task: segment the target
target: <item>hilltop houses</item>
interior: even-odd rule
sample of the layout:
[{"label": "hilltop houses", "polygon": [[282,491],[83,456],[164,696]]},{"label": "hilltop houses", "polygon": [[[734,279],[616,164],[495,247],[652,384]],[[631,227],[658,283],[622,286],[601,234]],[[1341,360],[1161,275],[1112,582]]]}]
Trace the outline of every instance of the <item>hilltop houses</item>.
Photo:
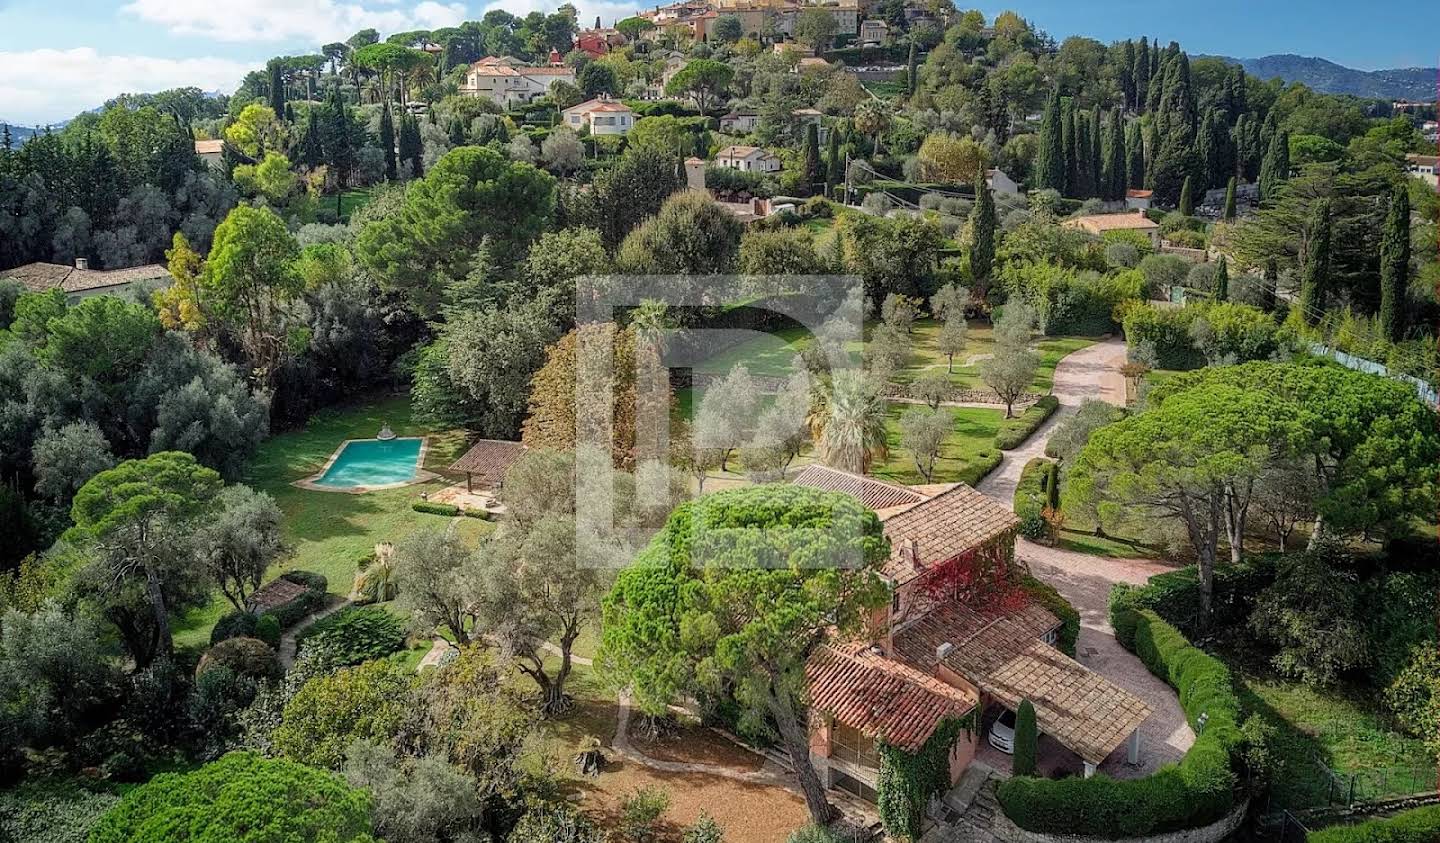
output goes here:
[{"label": "hilltop houses", "polygon": [[621,102],[602,96],[564,110],[562,114],[562,124],[578,132],[584,127],[593,135],[626,135],[634,125],[635,117],[633,110]]},{"label": "hilltop houses", "polygon": [[576,78],[574,70],[562,64],[539,67],[526,65],[511,57],[487,57],[472,64],[459,90],[462,95],[487,99],[503,107],[509,107],[518,103],[526,103],[549,93],[553,83],[560,80],[574,85]]}]

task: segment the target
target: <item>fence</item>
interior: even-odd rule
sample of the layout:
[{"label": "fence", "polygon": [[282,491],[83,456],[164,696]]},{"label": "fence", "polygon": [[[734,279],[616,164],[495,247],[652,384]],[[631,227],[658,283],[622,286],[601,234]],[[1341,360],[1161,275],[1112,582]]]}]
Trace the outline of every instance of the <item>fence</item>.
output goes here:
[{"label": "fence", "polygon": [[1437,770],[1429,767],[1388,767],[1346,774],[1334,770],[1320,760],[1314,759],[1327,779],[1327,792],[1323,805],[1314,807],[1348,806],[1402,796],[1436,791]]}]

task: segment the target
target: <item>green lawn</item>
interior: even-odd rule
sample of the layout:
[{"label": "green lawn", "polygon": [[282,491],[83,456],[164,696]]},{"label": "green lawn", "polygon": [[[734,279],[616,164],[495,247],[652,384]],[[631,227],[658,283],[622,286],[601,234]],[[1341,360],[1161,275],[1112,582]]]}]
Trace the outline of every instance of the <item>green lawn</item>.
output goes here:
[{"label": "green lawn", "polygon": [[[271,571],[271,577],[282,570],[305,569],[326,575],[331,593],[348,594],[359,560],[379,542],[399,540],[421,526],[446,527],[452,519],[417,513],[409,508],[422,491],[436,492],[451,482],[443,479],[402,488],[357,494],[303,490],[290,483],[317,473],[344,439],[373,437],[385,422],[400,436],[426,435],[430,441],[425,468],[439,472],[455,460],[467,442],[463,430],[436,431],[412,421],[408,397],[382,399],[346,408],[325,410],[312,417],[305,429],[278,434],[264,442],[242,481],[273,496],[284,513],[284,532],[295,553]],[[179,618],[175,627],[177,644],[198,644],[207,641],[210,628],[231,606],[217,595],[210,605]],[[453,519],[457,531],[471,542],[494,527],[488,522],[470,518]]]},{"label": "green lawn", "polygon": [[[993,460],[997,452],[994,446],[994,438],[1004,417],[1002,409],[942,407],[953,419],[951,432],[942,445],[935,469],[933,482],[953,482],[961,479],[972,484],[990,470],[983,467]],[[887,425],[887,440],[889,455],[885,462],[872,467],[872,475],[903,484],[922,484],[927,482],[916,467],[913,454],[901,446],[900,418],[906,410],[913,409],[916,405],[890,404]]]},{"label": "green lawn", "polygon": [[[1274,751],[1282,766],[1275,778],[1273,788],[1276,807],[1303,808],[1326,804],[1330,798],[1346,799],[1353,778],[1356,799],[1373,799],[1434,789],[1434,763],[1421,741],[1395,732],[1379,709],[1374,690],[1329,689],[1317,690],[1267,677],[1245,675],[1235,668],[1242,704],[1268,721],[1274,728]],[[1327,774],[1316,761],[1320,759],[1340,776],[1339,780]]]},{"label": "green lawn", "polygon": [[[368,204],[374,196],[374,188],[359,188],[345,191],[340,195],[339,210],[339,217],[341,222],[347,223],[353,213]],[[334,198],[330,197],[327,201],[334,207]]]},{"label": "green lawn", "polygon": [[[916,321],[912,334],[912,346],[905,365],[895,378],[898,383],[908,383],[925,371],[935,369],[949,372],[951,382],[960,388],[985,389],[979,371],[981,360],[967,367],[966,360],[994,354],[993,332],[989,323],[977,320],[970,321],[966,348],[956,356],[953,367],[937,346],[941,323],[930,319]],[[737,364],[744,363],[753,375],[784,377],[791,372],[794,357],[813,341],[808,331],[798,326],[765,334],[716,354],[696,369],[702,373],[725,374]],[[1042,394],[1051,391],[1055,366],[1065,355],[1093,344],[1097,339],[1082,337],[1047,337],[1038,339],[1034,346],[1041,360],[1031,390]],[[847,350],[858,357],[861,344],[853,343]],[[869,323],[867,331],[875,326]]]}]

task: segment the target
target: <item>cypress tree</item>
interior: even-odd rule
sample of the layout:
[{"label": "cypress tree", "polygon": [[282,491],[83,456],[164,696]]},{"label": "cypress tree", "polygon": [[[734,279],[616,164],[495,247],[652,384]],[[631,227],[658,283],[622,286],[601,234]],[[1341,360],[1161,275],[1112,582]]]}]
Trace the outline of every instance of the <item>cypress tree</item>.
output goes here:
[{"label": "cypress tree", "polygon": [[1047,497],[1047,506],[1054,512],[1059,512],[1061,507],[1059,464],[1051,461],[1048,466],[1045,482],[1045,489]]},{"label": "cypress tree", "polygon": [[1123,107],[1128,109],[1133,107],[1136,92],[1135,81],[1135,55],[1134,42],[1128,39],[1123,43],[1121,61],[1121,65],[1118,69],[1119,81],[1123,97]]},{"label": "cypress tree", "polygon": [[1132,72],[1134,87],[1134,98],[1130,106],[1133,111],[1138,114],[1144,111],[1148,93],[1150,77],[1150,62],[1148,38],[1142,37],[1134,54],[1134,62]]},{"label": "cypress tree", "polygon": [[1134,120],[1126,127],[1125,144],[1125,188],[1141,189],[1144,185],[1146,177],[1144,147],[1142,136],[1142,129],[1140,120]]},{"label": "cypress tree", "polygon": [[420,178],[423,174],[423,145],[421,141],[418,121],[413,115],[402,115],[398,142],[400,160],[409,162],[412,178]]},{"label": "cypress tree", "polygon": [[13,151],[13,140],[10,127],[8,123],[0,125],[0,149],[7,153]]},{"label": "cypress tree", "polygon": [[[466,134],[461,118],[457,115],[452,117],[449,123],[447,133],[450,144],[454,147],[465,146]],[[485,132],[485,136],[480,139],[480,145],[483,145],[489,141],[491,133],[487,125]]]},{"label": "cypress tree", "polygon": [[815,184],[821,181],[820,161],[818,143],[818,127],[812,123],[807,126],[803,155],[802,170],[806,194],[813,193]]},{"label": "cypress tree", "polygon": [[977,283],[987,281],[991,273],[995,252],[995,237],[998,226],[997,213],[991,190],[984,179],[979,179],[977,186],[977,201],[972,210],[970,219],[973,237],[970,255],[972,276]]},{"label": "cypress tree", "polygon": [[1406,328],[1404,308],[1409,281],[1410,265],[1410,203],[1407,186],[1403,184],[1395,187],[1384,225],[1380,250],[1380,300],[1379,323],[1383,334],[1392,341],[1400,341]]},{"label": "cypress tree", "polygon": [[1062,123],[1063,118],[1059,92],[1057,87],[1051,94],[1041,121],[1035,168],[1035,183],[1037,188],[1064,191],[1066,169],[1064,151]]},{"label": "cypress tree", "polygon": [[1219,260],[1214,283],[1213,299],[1216,301],[1227,301],[1229,296],[1228,285],[1229,287],[1229,280],[1228,263],[1226,257],[1222,255]]},{"label": "cypress tree", "polygon": [[1261,167],[1259,178],[1260,197],[1262,201],[1273,201],[1280,185],[1289,180],[1290,173],[1289,152],[1289,134],[1284,131],[1276,131],[1273,136]]},{"label": "cypress tree", "polygon": [[1169,66],[1162,62],[1151,64],[1152,70],[1148,88],[1145,108],[1147,112],[1153,113],[1159,110],[1161,100],[1167,81]]},{"label": "cypress tree", "polygon": [[1092,112],[1089,124],[1089,139],[1090,171],[1093,181],[1092,195],[1102,197],[1108,192],[1103,179],[1104,161],[1102,150],[1102,130],[1104,126],[1104,119],[1098,104]]},{"label": "cypress tree", "polygon": [[917,44],[913,36],[910,41],[907,62],[907,95],[913,97],[917,89],[918,75],[918,61]]},{"label": "cypress tree", "polygon": [[1016,714],[1012,766],[1013,776],[1033,776],[1036,771],[1036,758],[1038,746],[1038,734],[1034,707],[1028,699],[1022,699],[1017,709]]},{"label": "cypress tree", "polygon": [[1299,304],[1302,316],[1307,324],[1316,324],[1324,313],[1328,289],[1331,258],[1331,214],[1330,199],[1320,199],[1316,204],[1309,227],[1309,238],[1302,270]]},{"label": "cypress tree", "polygon": [[385,161],[385,179],[390,182],[396,181],[398,177],[397,165],[395,127],[388,102],[383,104],[379,130],[379,138]]},{"label": "cypress tree", "polygon": [[1237,181],[1235,177],[1231,176],[1228,182],[1225,198],[1223,214],[1223,219],[1227,221],[1231,221],[1235,219],[1237,214],[1236,205],[1236,199]]},{"label": "cypress tree", "polygon": [[278,118],[284,118],[286,101],[284,92],[283,79],[279,65],[278,60],[272,60],[269,65],[270,101],[270,106]]},{"label": "cypress tree", "polygon": [[1107,142],[1105,161],[1105,198],[1114,201],[1125,198],[1127,178],[1126,145],[1125,130],[1123,124],[1122,109],[1116,108],[1111,111],[1108,130],[1106,138]]},{"label": "cypress tree", "polygon": [[319,107],[312,105],[307,111],[306,117],[298,147],[298,160],[312,169],[324,160],[324,147],[317,123],[317,114]]},{"label": "cypress tree", "polygon": [[1156,200],[1165,205],[1176,205],[1185,180],[1199,170],[1196,148],[1195,106],[1191,90],[1188,58],[1182,54],[1167,63],[1165,73],[1165,90],[1161,100],[1162,105],[1156,117],[1156,138],[1158,146],[1151,174]]},{"label": "cypress tree", "polygon": [[828,138],[826,181],[826,194],[827,198],[833,198],[835,187],[842,182],[844,177],[843,172],[844,165],[840,150],[839,139],[840,133],[838,127],[830,130]]},{"label": "cypress tree", "polygon": [[1273,313],[1277,307],[1278,295],[1279,272],[1277,261],[1273,256],[1267,259],[1262,278],[1263,282],[1262,286],[1261,309],[1268,313]]},{"label": "cypress tree", "polygon": [[1187,175],[1184,179],[1180,195],[1178,209],[1181,214],[1186,217],[1193,216],[1194,209],[1192,191],[1192,178]]},{"label": "cypress tree", "polygon": [[1199,180],[1202,189],[1207,189],[1215,183],[1215,175],[1219,154],[1215,144],[1216,116],[1216,110],[1207,110],[1197,136],[1197,149],[1198,165],[1201,176]]},{"label": "cypress tree", "polygon": [[1091,129],[1089,115],[1084,112],[1074,114],[1075,130],[1074,155],[1074,176],[1070,191],[1075,198],[1082,199],[1089,198],[1095,195],[1095,178],[1091,168],[1092,161],[1091,148]]},{"label": "cypress tree", "polygon": [[1064,166],[1064,187],[1061,194],[1071,197],[1075,195],[1079,179],[1077,149],[1077,133],[1076,118],[1073,101],[1066,97],[1062,102],[1062,143]]}]

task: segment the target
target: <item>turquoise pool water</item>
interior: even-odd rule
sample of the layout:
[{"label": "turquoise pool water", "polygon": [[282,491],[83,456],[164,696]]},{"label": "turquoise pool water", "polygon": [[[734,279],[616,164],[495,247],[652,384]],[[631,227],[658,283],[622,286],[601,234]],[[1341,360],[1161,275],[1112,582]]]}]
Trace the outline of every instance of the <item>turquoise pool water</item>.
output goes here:
[{"label": "turquoise pool water", "polygon": [[418,470],[423,438],[398,438],[389,441],[373,440],[357,440],[346,443],[329,468],[312,482],[316,485],[334,488],[347,488],[359,486],[376,486],[406,483],[416,478]]}]

